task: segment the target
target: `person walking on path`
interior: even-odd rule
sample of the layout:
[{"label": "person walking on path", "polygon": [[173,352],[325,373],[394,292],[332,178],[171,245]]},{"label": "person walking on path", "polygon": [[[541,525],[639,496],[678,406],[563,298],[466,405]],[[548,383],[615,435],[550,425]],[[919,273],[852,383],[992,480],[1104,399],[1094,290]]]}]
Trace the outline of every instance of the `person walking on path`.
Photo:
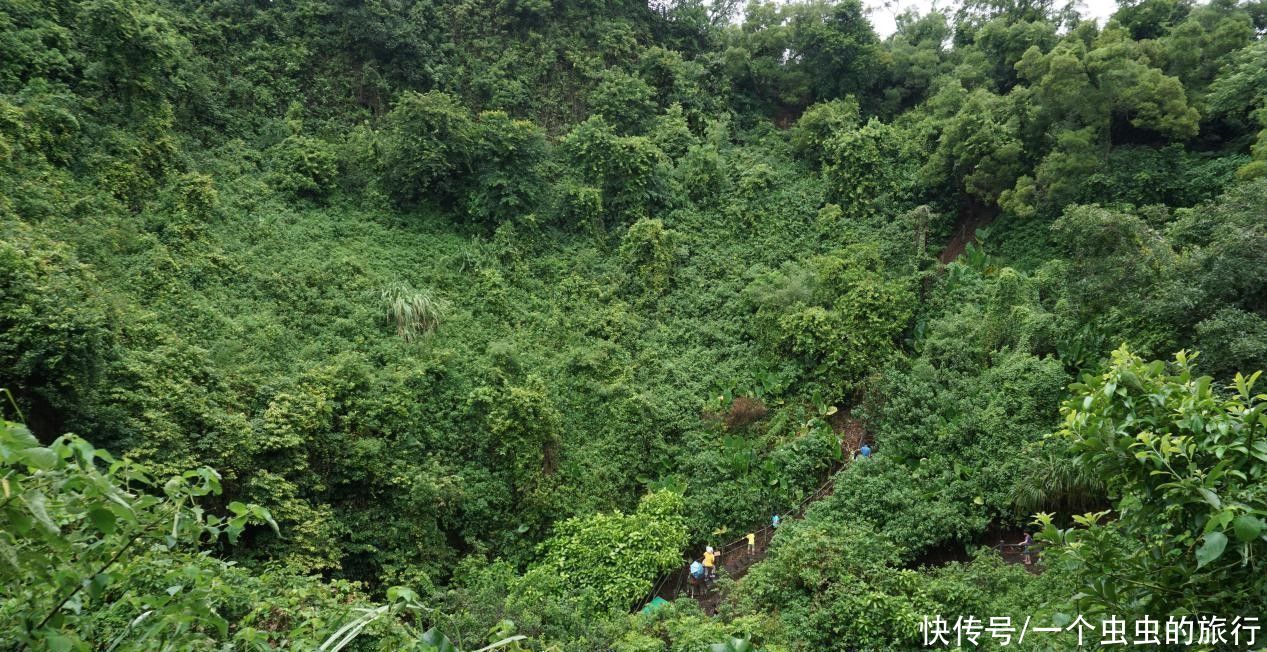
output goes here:
[{"label": "person walking on path", "polygon": [[688,595],[694,597],[696,592],[696,588],[700,581],[704,578],[705,570],[703,564],[698,560],[693,560],[689,567],[688,588]]},{"label": "person walking on path", "polygon": [[858,456],[864,458],[868,458],[872,455],[872,450],[869,445],[864,441],[858,452]]},{"label": "person walking on path", "polygon": [[716,565],[718,555],[711,546],[707,546],[703,556],[703,563],[705,574],[705,579],[710,581],[716,578]]},{"label": "person walking on path", "polygon": [[749,533],[746,535],[747,545],[747,550],[749,554],[755,553],[755,533]]},{"label": "person walking on path", "polygon": [[780,523],[780,517],[777,513],[772,516],[771,523],[772,529],[777,529]]},{"label": "person walking on path", "polygon": [[1023,540],[1018,544],[1022,546],[1023,560],[1025,565],[1032,565],[1032,556],[1031,549],[1033,542],[1031,533],[1026,531]]}]

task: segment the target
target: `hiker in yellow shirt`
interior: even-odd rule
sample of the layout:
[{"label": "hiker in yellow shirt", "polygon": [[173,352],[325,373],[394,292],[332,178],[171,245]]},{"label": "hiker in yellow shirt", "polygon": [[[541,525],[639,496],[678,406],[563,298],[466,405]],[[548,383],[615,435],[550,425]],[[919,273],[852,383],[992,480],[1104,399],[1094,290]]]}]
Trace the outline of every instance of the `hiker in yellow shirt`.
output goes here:
[{"label": "hiker in yellow shirt", "polygon": [[703,563],[705,571],[705,576],[706,580],[711,580],[716,578],[716,570],[715,568],[718,555],[711,546],[707,546],[703,556]]},{"label": "hiker in yellow shirt", "polygon": [[755,552],[755,533],[749,533],[746,535],[747,545],[747,550],[750,554]]}]

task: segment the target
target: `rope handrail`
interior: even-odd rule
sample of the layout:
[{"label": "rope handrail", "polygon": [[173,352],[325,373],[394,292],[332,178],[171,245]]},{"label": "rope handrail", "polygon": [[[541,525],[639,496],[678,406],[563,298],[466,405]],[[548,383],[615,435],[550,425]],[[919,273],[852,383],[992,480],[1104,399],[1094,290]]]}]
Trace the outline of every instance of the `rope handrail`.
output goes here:
[{"label": "rope handrail", "polygon": [[[814,491],[802,498],[792,509],[788,514],[799,515],[804,507],[813,500],[823,495],[834,482],[835,475],[846,466],[847,460],[832,466],[825,481]],[[659,594],[665,583],[674,573],[680,573],[682,566],[674,570],[666,572],[648,595],[636,605],[634,611],[640,610],[652,601]],[[746,534],[724,545],[717,551],[721,553],[727,553],[735,547],[746,542]],[[762,535],[774,529],[767,523],[751,532]],[[675,594],[680,593],[681,584],[686,578],[679,576],[679,582]],[[693,560],[684,560],[686,567]]]},{"label": "rope handrail", "polygon": [[1002,552],[1006,550],[1014,552],[1019,551],[1023,551],[1027,547],[1032,551],[1040,550],[1044,545],[1038,542],[1035,542],[1026,546],[1026,544],[1012,543],[998,543],[992,547]]},{"label": "rope handrail", "polygon": [[[844,468],[845,464],[841,463],[833,466],[829,472],[826,480],[814,491],[802,498],[800,502],[795,505],[789,514],[800,514],[802,509],[810,502],[824,494],[827,489],[834,483],[834,478],[837,473]],[[737,545],[745,542],[746,534],[724,545],[721,550],[726,551]],[[760,527],[752,531],[753,534],[763,533],[774,528],[767,524]]]}]

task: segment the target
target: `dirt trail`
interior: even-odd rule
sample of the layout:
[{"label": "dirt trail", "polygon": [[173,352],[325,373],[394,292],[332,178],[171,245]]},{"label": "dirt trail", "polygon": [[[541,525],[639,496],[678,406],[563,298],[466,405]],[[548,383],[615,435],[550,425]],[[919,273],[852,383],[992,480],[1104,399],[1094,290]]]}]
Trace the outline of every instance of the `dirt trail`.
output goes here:
[{"label": "dirt trail", "polygon": [[[742,579],[752,566],[764,559],[776,532],[768,522],[739,534],[738,538],[721,548],[719,575],[723,574],[735,581]],[[846,415],[830,420],[841,441],[845,462],[833,465],[825,482],[790,511],[779,515],[784,522],[801,518],[809,506],[833,494],[835,476],[842,470],[867,436],[860,422]],[[643,604],[656,597],[671,601],[689,593],[688,579],[689,575],[688,562],[684,562],[683,566],[662,578],[654,591]],[[715,615],[718,607],[725,597],[715,585],[706,587],[702,584],[697,587],[695,596],[705,614]],[[746,536],[747,532],[755,533],[755,542],[752,552],[747,550]]]},{"label": "dirt trail", "polygon": [[[845,413],[830,420],[841,443],[844,461],[832,467],[825,482],[814,492],[804,498],[795,508],[780,516],[785,521],[801,519],[811,504],[833,495],[835,477],[851,460],[864,441],[876,445],[859,421]],[[747,550],[746,532],[740,533],[738,538],[721,548],[719,575],[723,573],[733,581],[740,581],[753,566],[764,559],[776,532],[768,522],[747,531],[755,533],[755,544],[752,551]],[[637,606],[639,610],[656,597],[669,601],[691,593],[689,583],[689,561],[684,561],[683,565],[660,579],[652,592]],[[701,584],[695,588],[694,596],[705,614],[715,615],[725,596],[715,585],[707,586]],[[1019,546],[1005,544],[1001,536],[997,548],[1007,563],[1022,564],[1024,557]],[[1041,565],[1026,565],[1026,570],[1032,573],[1041,573]]]},{"label": "dirt trail", "polygon": [[[718,574],[723,574],[735,581],[741,580],[753,566],[763,560],[776,532],[767,524],[750,531],[755,534],[754,550],[749,553],[744,535],[720,550]],[[671,601],[689,593],[688,579],[689,573],[688,562],[684,562],[683,566],[661,579],[655,592],[647,599],[658,597]],[[830,472],[831,478],[815,492],[806,498],[796,511],[781,516],[784,522],[801,518],[809,505],[832,494],[834,487],[834,477],[844,466],[836,464]],[[705,614],[715,615],[718,607],[725,597],[715,584],[707,586],[702,584],[697,587],[695,596]]]},{"label": "dirt trail", "polygon": [[954,261],[959,255],[963,253],[969,243],[975,240],[977,230],[992,223],[997,216],[997,209],[992,208],[979,204],[974,201],[962,209],[956,223],[954,233],[938,257],[939,261],[944,264]]}]

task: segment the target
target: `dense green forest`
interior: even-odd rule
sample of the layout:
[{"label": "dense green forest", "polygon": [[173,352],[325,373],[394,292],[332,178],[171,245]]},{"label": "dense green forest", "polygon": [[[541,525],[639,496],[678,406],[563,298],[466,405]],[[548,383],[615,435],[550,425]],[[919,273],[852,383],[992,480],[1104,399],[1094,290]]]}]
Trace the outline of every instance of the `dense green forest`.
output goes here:
[{"label": "dense green forest", "polygon": [[[1075,647],[1074,619],[1224,616],[1229,634],[1196,647],[1232,648],[1232,619],[1267,616],[1267,396],[1256,383],[1267,353],[1267,1],[1125,0],[1102,26],[1048,0],[979,0],[898,20],[895,34],[880,39],[859,0],[601,2],[582,0],[0,0],[0,451],[0,649],[31,650],[611,650],[617,652],[912,650],[925,646],[928,618],[1004,617],[1062,629],[1008,646],[1032,651]],[[709,602],[686,597],[639,612],[662,582],[708,545],[722,546],[772,519],[786,517],[742,578],[724,563]],[[1013,563],[991,546],[1030,531],[1042,549],[1035,564]],[[862,440],[876,453],[852,460]]]}]

